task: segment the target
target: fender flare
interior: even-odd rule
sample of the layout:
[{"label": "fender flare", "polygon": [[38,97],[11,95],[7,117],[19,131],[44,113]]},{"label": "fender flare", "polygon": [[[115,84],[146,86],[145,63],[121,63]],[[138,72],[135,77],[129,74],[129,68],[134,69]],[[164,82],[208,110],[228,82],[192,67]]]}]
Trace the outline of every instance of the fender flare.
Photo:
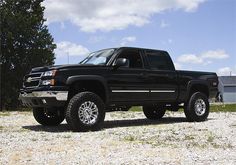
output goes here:
[{"label": "fender flare", "polygon": [[205,80],[192,80],[188,82],[187,87],[187,94],[185,98],[186,102],[189,98],[190,97],[190,93],[192,86],[197,85],[201,85],[206,86],[208,91],[207,91],[209,94],[209,85],[207,81]]},{"label": "fender flare", "polygon": [[72,76],[68,77],[66,81],[66,85],[69,86],[74,83],[80,81],[96,81],[100,82],[103,86],[105,90],[105,99],[107,103],[109,100],[109,92],[107,82],[104,77],[96,75],[79,75],[77,76]]}]

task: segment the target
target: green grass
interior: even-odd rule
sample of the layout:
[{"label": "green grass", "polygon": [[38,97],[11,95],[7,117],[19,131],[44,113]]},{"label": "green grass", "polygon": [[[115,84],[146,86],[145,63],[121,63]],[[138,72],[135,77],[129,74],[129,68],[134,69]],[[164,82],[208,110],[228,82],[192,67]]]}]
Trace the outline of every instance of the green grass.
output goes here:
[{"label": "green grass", "polygon": [[[210,107],[210,112],[236,112],[236,104],[218,104],[220,105],[215,104],[211,104]],[[129,110],[132,111],[137,112],[142,111],[142,107],[136,106],[134,107],[133,107]],[[180,111],[183,111],[183,109],[180,109]]]},{"label": "green grass", "polygon": [[63,138],[71,138],[73,136],[69,135],[64,135]]},{"label": "green grass", "polygon": [[207,142],[212,143],[213,143],[214,139],[215,139],[213,135],[211,133],[209,136],[208,134]]},{"label": "green grass", "polygon": [[213,112],[236,112],[236,104],[231,104],[217,105],[214,104],[210,106],[210,111]]},{"label": "green grass", "polygon": [[136,139],[134,136],[130,135],[126,136],[123,138],[127,141],[135,141]]},{"label": "green grass", "polygon": [[[20,107],[22,108],[10,109],[3,109],[3,113],[5,111],[19,111],[23,112],[32,111],[32,108],[24,107]],[[1,111],[0,110],[0,112],[1,112]]]},{"label": "green grass", "polygon": [[185,135],[184,140],[194,140],[195,139],[193,135]]},{"label": "green grass", "polygon": [[138,106],[133,106],[135,107],[132,107],[129,111],[137,112],[142,111],[142,107]]},{"label": "green grass", "polygon": [[10,113],[7,111],[2,111],[4,112],[0,112],[0,117],[3,116],[10,116]]}]

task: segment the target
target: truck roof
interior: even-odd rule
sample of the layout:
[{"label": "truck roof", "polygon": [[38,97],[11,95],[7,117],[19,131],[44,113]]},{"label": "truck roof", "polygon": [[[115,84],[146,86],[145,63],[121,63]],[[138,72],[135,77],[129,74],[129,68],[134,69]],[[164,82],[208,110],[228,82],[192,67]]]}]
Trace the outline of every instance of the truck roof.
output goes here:
[{"label": "truck roof", "polygon": [[137,47],[117,47],[113,49],[139,49],[144,50],[157,51],[166,52],[168,51],[156,49],[145,48]]}]

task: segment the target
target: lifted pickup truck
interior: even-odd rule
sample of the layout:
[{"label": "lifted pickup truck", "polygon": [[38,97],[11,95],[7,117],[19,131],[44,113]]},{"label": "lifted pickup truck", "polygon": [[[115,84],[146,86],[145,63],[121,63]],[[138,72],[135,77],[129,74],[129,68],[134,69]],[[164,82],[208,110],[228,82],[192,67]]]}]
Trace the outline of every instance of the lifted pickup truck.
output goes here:
[{"label": "lifted pickup truck", "polygon": [[204,72],[182,71],[176,71],[170,56],[166,51],[139,48],[121,47],[101,50],[92,53],[79,64],[73,65],[47,66],[43,67],[33,68],[29,74],[24,77],[23,84],[23,88],[21,89],[19,98],[25,106],[33,107],[33,114],[37,122],[45,126],[58,125],[65,119],[72,130],[79,131],[97,130],[101,127],[105,117],[106,112],[119,110],[126,111],[132,106],[142,106],[145,116],[149,119],[156,120],[163,117],[166,110],[177,111],[180,107],[184,107],[184,112],[188,121],[203,121],[207,119],[209,112],[209,104],[208,99],[215,97],[218,91],[218,79],[216,73]]}]

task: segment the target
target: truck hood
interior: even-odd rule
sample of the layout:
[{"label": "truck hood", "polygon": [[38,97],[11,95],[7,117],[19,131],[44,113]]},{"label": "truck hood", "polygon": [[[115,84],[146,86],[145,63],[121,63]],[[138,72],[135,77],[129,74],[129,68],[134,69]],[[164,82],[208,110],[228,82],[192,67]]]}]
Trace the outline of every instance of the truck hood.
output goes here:
[{"label": "truck hood", "polygon": [[69,64],[67,65],[58,65],[48,66],[38,67],[32,68],[31,73],[38,72],[43,72],[56,69],[58,70],[63,69],[75,68],[82,67],[103,67],[102,65],[98,65],[86,64]]}]

